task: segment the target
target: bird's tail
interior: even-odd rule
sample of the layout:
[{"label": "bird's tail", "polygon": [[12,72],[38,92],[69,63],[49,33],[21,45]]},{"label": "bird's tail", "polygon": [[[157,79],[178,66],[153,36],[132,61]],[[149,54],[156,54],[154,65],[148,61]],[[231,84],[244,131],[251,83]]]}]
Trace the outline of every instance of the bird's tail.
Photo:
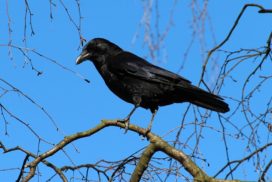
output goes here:
[{"label": "bird's tail", "polygon": [[197,87],[193,86],[189,88],[186,88],[185,91],[188,96],[187,100],[193,104],[208,109],[218,112],[224,113],[229,111],[229,107],[228,104],[223,101],[223,98],[220,97],[211,93],[205,91]]}]

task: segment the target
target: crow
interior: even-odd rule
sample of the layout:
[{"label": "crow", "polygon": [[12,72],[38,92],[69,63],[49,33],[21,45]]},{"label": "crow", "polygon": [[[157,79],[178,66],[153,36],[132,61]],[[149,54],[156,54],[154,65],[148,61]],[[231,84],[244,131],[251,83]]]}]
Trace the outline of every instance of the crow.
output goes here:
[{"label": "crow", "polygon": [[125,51],[115,44],[103,38],[94,38],[85,45],[81,53],[76,60],[76,64],[79,64],[86,60],[92,61],[97,70],[110,90],[120,98],[129,103],[133,103],[134,107],[125,119],[119,121],[125,122],[127,132],[130,119],[131,116],[138,107],[140,107],[151,110],[152,116],[150,122],[146,130],[148,133],[151,129],[152,123],[159,107],[176,103],[188,102],[198,106],[218,112],[224,113],[229,111],[228,104],[224,102],[222,98],[197,87],[192,85],[190,81],[176,74],[154,65],[148,62],[142,58],[130,52]]}]

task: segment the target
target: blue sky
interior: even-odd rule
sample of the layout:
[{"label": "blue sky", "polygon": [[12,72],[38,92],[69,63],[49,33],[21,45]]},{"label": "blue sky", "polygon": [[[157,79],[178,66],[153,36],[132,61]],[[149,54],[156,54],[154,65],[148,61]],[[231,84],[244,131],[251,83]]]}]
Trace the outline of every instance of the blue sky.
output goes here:
[{"label": "blue sky", "polygon": [[[40,136],[53,143],[57,143],[63,136],[88,129],[99,123],[101,119],[109,119],[124,118],[133,106],[117,98],[105,85],[102,79],[91,63],[86,63],[76,66],[75,59],[80,53],[78,33],[60,3],[56,1],[56,7],[52,7],[53,19],[50,19],[50,7],[48,1],[30,1],[29,5],[33,13],[32,20],[35,35],[31,37],[29,23],[27,27],[27,47],[34,49],[70,69],[82,75],[91,81],[90,85],[74,74],[65,70],[43,58],[30,52],[27,53],[36,69],[43,71],[42,75],[37,76],[35,71],[31,70],[30,64],[25,64],[25,58],[20,51],[12,48],[12,60],[8,52],[8,48],[2,45],[9,43],[9,36],[7,22],[6,5],[3,0],[0,9],[0,19],[1,25],[0,53],[1,57],[0,68],[0,77],[18,88],[46,109],[54,119],[61,131],[57,132],[53,124],[42,111],[23,97],[12,92],[0,99],[3,104],[16,115],[28,123]],[[176,72],[180,66],[185,52],[190,43],[193,31],[191,27],[192,15],[189,2],[178,1],[174,9],[173,19],[174,23],[160,49],[160,54],[156,60],[151,59],[148,48],[144,41],[144,31],[142,22],[143,14],[143,3],[139,1],[127,1],[123,0],[115,1],[92,1],[82,0],[81,4],[82,22],[82,35],[88,40],[97,37],[103,37],[117,44],[124,49],[146,58],[157,65]],[[118,128],[107,128],[95,135],[73,143],[80,152],[79,153],[70,145],[64,149],[76,164],[87,163],[94,163],[100,159],[113,160],[120,160],[148,144],[149,143],[131,131],[126,134]],[[231,38],[223,48],[230,51],[242,48],[254,48],[264,46],[272,26],[270,14],[258,15],[256,8],[251,8],[247,12]],[[242,7],[247,1],[224,0],[224,1],[209,1],[208,11],[213,27],[215,39],[217,43],[225,37]],[[197,161],[211,176],[222,166],[226,163],[222,135],[206,129],[200,147],[200,151],[207,160],[209,164]],[[9,118],[8,135],[5,135],[5,125],[0,118],[1,141],[9,147],[21,146],[35,153],[37,152],[38,140],[28,129],[17,121]],[[207,22],[206,27],[206,50],[202,51],[198,40],[193,44],[185,65],[180,74],[197,84],[200,76],[202,63],[207,51],[214,46],[211,36],[211,31]],[[187,104],[175,104],[170,106],[161,107],[154,121],[152,131],[161,136],[179,125]],[[12,44],[24,47],[23,39],[24,33],[24,17],[25,7],[23,2],[12,1],[8,3],[12,31],[11,35]],[[0,155],[0,169],[19,168],[24,157],[20,152]],[[173,1],[159,1],[160,21],[160,29],[163,33],[169,21],[169,14],[173,5]],[[224,96],[231,96],[235,98],[240,98],[241,82],[235,83],[227,80],[220,94]],[[246,154],[244,141],[230,138],[231,159],[236,159]],[[138,109],[131,119],[131,122],[146,128],[151,116],[150,111],[143,109]],[[256,179],[257,173],[243,172],[253,163],[248,163],[240,168],[234,177],[244,179]],[[53,157],[49,160],[55,163],[59,166],[72,164],[62,152]],[[14,181],[18,174],[19,170],[11,170],[0,172],[0,179]],[[73,19],[78,23],[77,5],[74,1],[65,2]],[[208,124],[217,129],[221,129],[215,112],[212,117],[208,120]],[[40,167],[42,182],[54,173],[45,167]],[[244,78],[248,67],[241,66],[240,71],[233,73],[238,80]],[[209,64],[209,76],[205,77],[208,83],[212,86],[213,70]],[[254,1],[268,8],[271,8],[271,2],[264,1]],[[41,142],[40,148],[41,152],[48,150],[51,146]],[[176,133],[172,132],[165,140],[173,141]],[[219,66],[224,61],[224,55],[219,55]],[[186,122],[192,122],[193,116],[191,112]],[[243,120],[242,115],[238,115],[236,121]],[[270,93],[266,90],[264,97],[270,97]],[[184,137],[190,134],[191,128],[188,132],[184,132]],[[227,100],[233,110],[232,101]],[[262,104],[261,99],[255,103]],[[154,24],[154,13],[151,19]],[[230,129],[229,133],[236,133]],[[271,84],[264,87],[269,88]]]}]

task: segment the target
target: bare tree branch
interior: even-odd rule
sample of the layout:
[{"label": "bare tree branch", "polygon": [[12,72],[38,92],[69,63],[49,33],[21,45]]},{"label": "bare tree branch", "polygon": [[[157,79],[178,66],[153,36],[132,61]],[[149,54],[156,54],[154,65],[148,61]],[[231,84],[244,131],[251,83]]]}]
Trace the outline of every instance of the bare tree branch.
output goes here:
[{"label": "bare tree branch", "polygon": [[[183,152],[176,149],[163,140],[158,136],[152,133],[148,133],[146,136],[152,145],[145,150],[144,155],[140,160],[141,163],[137,165],[135,172],[132,176],[131,180],[135,179],[135,181],[139,180],[152,156],[156,151],[161,151],[180,162],[184,166],[185,170],[191,174],[194,177],[195,181],[204,181],[208,180],[213,181],[219,181],[210,177],[201,169],[187,156]],[[119,122],[116,120],[104,120],[95,127],[88,130],[71,135],[66,137],[52,148],[38,156],[31,162],[26,165],[27,168],[31,168],[29,174],[25,177],[24,181],[29,181],[35,174],[36,169],[40,162],[53,155],[62,149],[70,143],[81,138],[88,137],[94,134],[107,127],[112,126],[123,128],[126,127],[124,123]],[[137,133],[141,135],[146,135],[146,130],[135,125],[131,124],[129,126],[129,130]]]},{"label": "bare tree branch", "polygon": [[231,166],[231,165],[236,163],[235,167],[231,169],[229,173],[228,173],[226,177],[232,173],[235,169],[244,162],[248,160],[260,152],[261,152],[271,146],[272,146],[272,143],[269,143],[260,148],[255,151],[247,156],[241,159],[232,161],[227,163],[227,164],[214,175],[214,177],[216,177],[228,167]]},{"label": "bare tree branch", "polygon": [[16,182],[20,182],[21,179],[23,175],[24,171],[25,165],[29,158],[29,154],[26,154],[26,156],[22,164],[22,165],[19,176],[18,177],[16,181]]},{"label": "bare tree branch", "polygon": [[[38,156],[25,149],[24,149],[19,146],[12,148],[9,149],[5,147],[3,143],[0,140],[0,148],[2,148],[5,154],[6,153],[17,151],[20,151],[24,153],[28,156],[30,156],[35,159],[35,158],[39,157]],[[50,168],[52,168],[58,175],[62,180],[62,181],[66,182],[68,181],[65,176],[59,168],[58,168],[53,164],[45,160],[42,160],[41,162]],[[23,171],[27,166],[25,163],[20,171],[20,173],[22,173],[23,175]],[[22,175],[18,175],[22,177],[21,178],[21,179],[18,178],[19,182],[20,180],[25,181],[25,179],[22,179],[23,176]],[[27,162],[27,159],[26,161],[25,159],[23,163]]]},{"label": "bare tree branch", "polygon": [[201,80],[200,78],[199,85],[202,82],[204,82],[204,75],[206,68],[206,67],[211,56],[214,52],[225,44],[229,39],[233,32],[237,26],[241,18],[245,11],[248,7],[256,7],[260,9],[259,12],[260,13],[272,13],[272,10],[270,9],[266,9],[263,7],[257,4],[245,4],[235,21],[232,27],[227,35],[224,40],[208,52],[205,62],[203,63],[201,77],[200,76]]}]

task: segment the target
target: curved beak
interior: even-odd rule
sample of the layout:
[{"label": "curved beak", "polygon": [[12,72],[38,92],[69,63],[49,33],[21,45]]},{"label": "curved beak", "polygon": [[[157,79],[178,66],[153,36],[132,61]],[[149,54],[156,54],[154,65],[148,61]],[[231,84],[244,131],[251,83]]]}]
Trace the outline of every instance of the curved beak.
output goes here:
[{"label": "curved beak", "polygon": [[89,53],[86,51],[82,51],[82,53],[77,57],[76,62],[77,65],[83,62],[89,58],[90,58],[90,53]]}]

